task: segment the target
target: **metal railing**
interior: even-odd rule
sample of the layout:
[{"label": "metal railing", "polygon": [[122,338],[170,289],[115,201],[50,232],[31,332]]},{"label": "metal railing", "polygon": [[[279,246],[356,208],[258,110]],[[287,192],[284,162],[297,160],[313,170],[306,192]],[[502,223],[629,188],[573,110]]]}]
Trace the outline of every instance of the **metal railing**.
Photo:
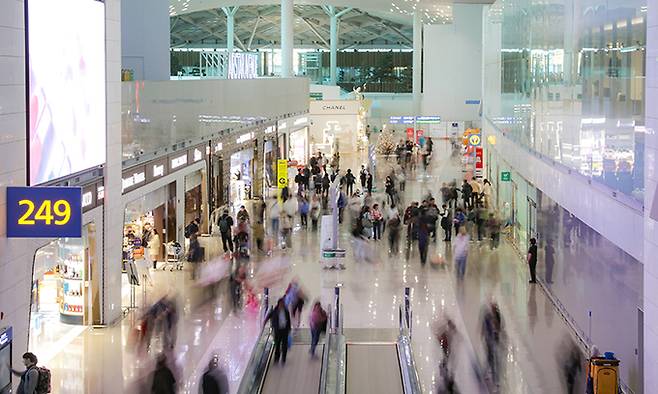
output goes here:
[{"label": "metal railing", "polygon": [[411,305],[411,295],[409,286],[404,288],[404,300],[403,304],[399,305],[399,324],[400,334],[397,343],[398,354],[404,392],[406,394],[418,394],[422,393],[420,382],[415,365],[411,343],[411,337],[413,322],[413,313]]},{"label": "metal railing", "polygon": [[239,386],[237,394],[255,394],[259,393],[263,385],[269,361],[271,351],[273,347],[273,337],[271,327],[264,325],[265,318],[271,309],[269,302],[269,289],[265,287],[259,319],[259,324],[261,324],[261,332],[252,351],[250,359]]}]

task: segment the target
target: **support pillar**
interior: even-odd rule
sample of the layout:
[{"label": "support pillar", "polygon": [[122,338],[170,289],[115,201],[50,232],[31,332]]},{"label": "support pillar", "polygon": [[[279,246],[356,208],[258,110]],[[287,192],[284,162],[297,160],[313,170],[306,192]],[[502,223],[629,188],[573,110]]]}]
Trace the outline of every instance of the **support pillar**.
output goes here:
[{"label": "support pillar", "polygon": [[226,16],[227,20],[227,40],[226,49],[229,56],[234,50],[235,32],[234,34],[235,19],[235,15],[239,7],[238,5],[234,7],[223,7],[222,9]]},{"label": "support pillar", "polygon": [[281,77],[288,78],[293,77],[293,56],[294,34],[293,27],[294,23],[293,0],[281,0],[281,73]]},{"label": "support pillar", "polygon": [[423,26],[421,16],[419,13],[414,13],[413,20],[413,48],[412,71],[413,116],[417,116],[421,114],[421,107],[422,75],[422,32]]},{"label": "support pillar", "polygon": [[330,78],[329,85],[337,85],[337,55],[338,39],[339,21],[341,17],[352,10],[351,6],[337,13],[334,6],[324,6],[324,10],[330,16]]}]

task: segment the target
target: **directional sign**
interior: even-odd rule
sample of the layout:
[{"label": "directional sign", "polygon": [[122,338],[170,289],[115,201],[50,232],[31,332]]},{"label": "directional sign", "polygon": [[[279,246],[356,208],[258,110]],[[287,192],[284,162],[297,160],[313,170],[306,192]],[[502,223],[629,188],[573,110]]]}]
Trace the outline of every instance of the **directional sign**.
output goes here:
[{"label": "directional sign", "polygon": [[501,181],[507,182],[511,181],[511,172],[507,171],[503,171],[502,173],[501,171]]},{"label": "directional sign", "polygon": [[481,145],[481,139],[480,134],[471,134],[469,137],[469,145],[476,147]]},{"label": "directional sign", "polygon": [[285,159],[279,159],[277,162],[277,184],[279,189],[285,189],[288,185],[288,161]]}]

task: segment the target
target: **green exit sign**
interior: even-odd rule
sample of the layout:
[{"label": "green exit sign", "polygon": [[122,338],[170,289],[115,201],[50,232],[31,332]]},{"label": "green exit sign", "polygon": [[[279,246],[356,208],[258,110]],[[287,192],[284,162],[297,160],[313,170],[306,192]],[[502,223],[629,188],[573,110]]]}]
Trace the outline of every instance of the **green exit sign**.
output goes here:
[{"label": "green exit sign", "polygon": [[501,172],[501,181],[507,182],[511,181],[511,172]]}]

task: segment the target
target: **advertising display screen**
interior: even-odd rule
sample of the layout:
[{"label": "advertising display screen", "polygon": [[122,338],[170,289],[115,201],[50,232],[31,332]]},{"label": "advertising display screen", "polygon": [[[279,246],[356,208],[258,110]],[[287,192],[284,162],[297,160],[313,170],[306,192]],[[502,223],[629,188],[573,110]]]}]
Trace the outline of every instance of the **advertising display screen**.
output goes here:
[{"label": "advertising display screen", "polygon": [[106,96],[105,91],[105,11],[103,2],[95,0],[26,0],[26,46],[28,99],[29,185],[40,184],[105,163]]}]

